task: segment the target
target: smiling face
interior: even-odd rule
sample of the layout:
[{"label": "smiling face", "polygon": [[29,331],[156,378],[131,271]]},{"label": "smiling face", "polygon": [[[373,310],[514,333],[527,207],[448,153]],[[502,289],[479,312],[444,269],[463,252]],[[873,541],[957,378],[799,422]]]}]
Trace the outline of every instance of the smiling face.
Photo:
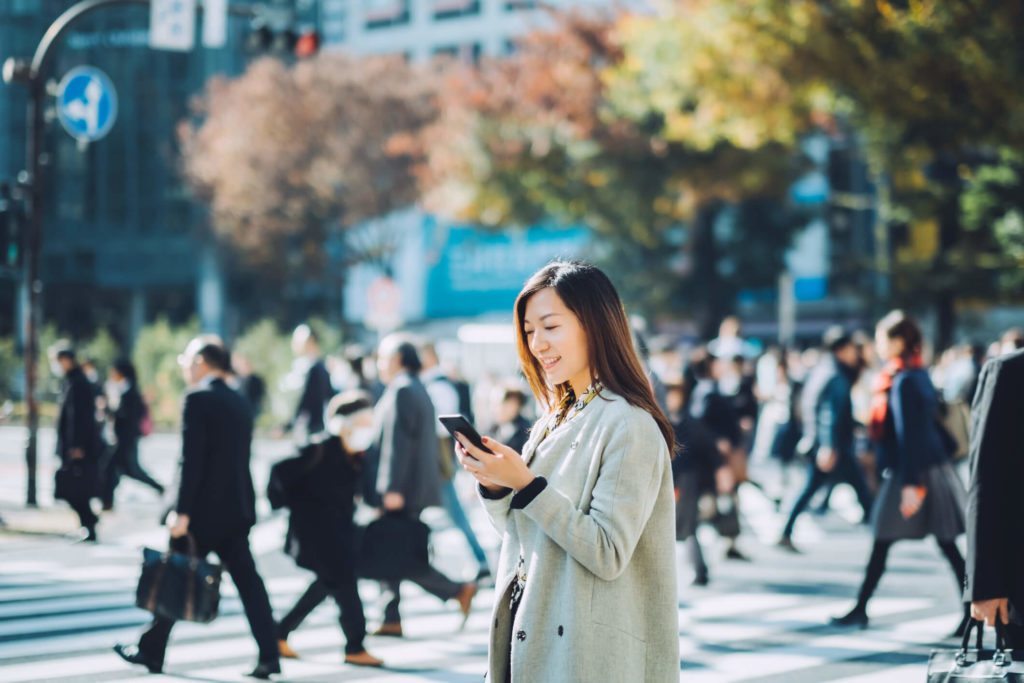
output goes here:
[{"label": "smiling face", "polygon": [[530,352],[537,360],[548,383],[552,387],[569,382],[578,397],[591,384],[591,371],[586,334],[578,318],[565,304],[553,288],[547,287],[533,294],[526,303],[523,329]]}]

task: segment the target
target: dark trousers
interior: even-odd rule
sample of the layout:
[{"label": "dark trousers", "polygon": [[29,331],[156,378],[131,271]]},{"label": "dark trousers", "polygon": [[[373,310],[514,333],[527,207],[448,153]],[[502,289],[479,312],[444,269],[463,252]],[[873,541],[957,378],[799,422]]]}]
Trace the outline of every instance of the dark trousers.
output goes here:
[{"label": "dark trousers", "polygon": [[[268,595],[262,579],[257,571],[248,540],[248,532],[230,537],[214,545],[198,544],[198,555],[204,556],[211,551],[217,555],[234,582],[243,606],[252,633],[258,645],[260,662],[277,662],[279,658],[275,625]],[[170,634],[175,621],[157,616],[139,640],[139,651],[151,662],[162,665]],[[173,544],[176,549],[184,549],[181,541],[177,541]]]},{"label": "dark trousers", "polygon": [[[428,563],[424,563],[422,567],[406,578],[441,600],[446,601],[456,597],[462,588],[462,584],[452,581]],[[383,622],[389,624],[401,622],[400,609],[400,581],[381,581],[382,592],[386,602],[383,614]],[[408,510],[404,513],[418,519],[421,512]]]},{"label": "dark trousers", "polygon": [[[430,565],[425,565],[423,569],[408,579],[439,599],[446,601],[456,597],[462,588],[462,584],[452,581]],[[401,623],[400,607],[400,582],[382,582],[382,587],[387,600],[384,610],[383,623]]]},{"label": "dark trousers", "polygon": [[338,577],[318,577],[307,589],[292,608],[280,622],[278,629],[279,638],[284,639],[302,623],[309,614],[329,596],[333,597],[339,609],[339,621],[346,639],[345,654],[357,654],[365,651],[364,642],[366,634],[366,622],[355,573],[345,570]]},{"label": "dark trousers", "polygon": [[98,517],[93,511],[90,503],[90,499],[86,498],[82,498],[71,501],[68,501],[70,506],[77,514],[80,520],[80,525],[85,528],[90,529],[94,529],[98,521]]},{"label": "dark trousers", "polygon": [[1012,624],[1005,625],[1005,632],[1007,640],[1007,644],[1011,649],[1015,651],[1015,658],[1024,655],[1024,625],[1016,624]]},{"label": "dark trousers", "polygon": [[840,456],[832,472],[826,473],[819,469],[812,453],[808,467],[807,480],[804,488],[795,503],[783,531],[782,535],[787,538],[792,535],[797,518],[806,509],[816,492],[828,483],[837,483],[844,482],[850,484],[855,490],[858,500],[864,511],[865,519],[871,514],[872,496],[862,471],[854,456]]},{"label": "dark trousers", "polygon": [[103,490],[102,501],[104,505],[109,507],[113,504],[115,491],[123,475],[147,485],[162,494],[164,490],[162,486],[145,471],[139,462],[138,449],[138,440],[131,440],[124,443],[119,443],[112,448],[103,478]]}]

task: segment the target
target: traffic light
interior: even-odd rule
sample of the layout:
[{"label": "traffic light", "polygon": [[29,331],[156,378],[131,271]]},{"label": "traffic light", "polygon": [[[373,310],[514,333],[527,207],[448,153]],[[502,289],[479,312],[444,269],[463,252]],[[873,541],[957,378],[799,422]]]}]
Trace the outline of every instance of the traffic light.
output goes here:
[{"label": "traffic light", "polygon": [[320,46],[320,36],[318,32],[314,30],[305,30],[298,37],[294,50],[296,57],[301,59],[315,56],[319,50]]},{"label": "traffic light", "polygon": [[300,59],[314,56],[320,49],[320,36],[315,30],[307,28],[299,29],[294,10],[281,6],[266,6],[259,9],[252,20],[249,33],[245,42],[246,51],[253,54],[291,55]]},{"label": "traffic light", "polygon": [[21,224],[19,207],[17,201],[12,195],[9,183],[3,182],[0,186],[0,268],[17,268],[21,263]]}]

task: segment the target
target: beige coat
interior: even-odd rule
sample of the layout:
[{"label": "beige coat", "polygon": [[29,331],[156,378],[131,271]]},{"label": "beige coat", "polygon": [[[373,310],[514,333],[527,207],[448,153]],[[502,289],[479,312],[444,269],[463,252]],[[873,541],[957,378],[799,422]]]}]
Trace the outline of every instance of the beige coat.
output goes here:
[{"label": "beige coat", "polygon": [[[505,683],[510,660],[512,683],[665,683],[679,680],[679,641],[675,560],[674,499],[668,449],[653,417],[605,389],[579,415],[556,429],[537,445],[550,416],[540,419],[522,453],[534,473],[547,479],[549,486],[522,510],[511,510],[511,495],[499,500],[483,500],[495,528],[503,535],[489,652],[489,681]],[[526,587],[514,624],[510,624],[510,587],[520,554],[525,559]]]}]

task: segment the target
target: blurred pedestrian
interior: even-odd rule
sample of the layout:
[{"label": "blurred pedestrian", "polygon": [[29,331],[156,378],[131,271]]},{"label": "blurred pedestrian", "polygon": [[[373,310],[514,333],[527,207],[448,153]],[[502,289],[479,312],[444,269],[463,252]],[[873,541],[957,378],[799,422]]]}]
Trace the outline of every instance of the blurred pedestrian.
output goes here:
[{"label": "blurred pedestrian", "polygon": [[[266,679],[280,671],[276,629],[266,588],[257,570],[249,544],[249,531],[256,521],[254,492],[250,468],[252,430],[252,414],[244,398],[226,384],[225,377],[230,373],[230,355],[217,338],[199,337],[192,340],[178,360],[190,389],[185,396],[182,423],[182,452],[180,480],[175,511],[168,521],[173,547],[187,551],[186,536],[191,536],[201,558],[214,551],[232,578],[259,650],[259,660],[250,677]],[[116,645],[114,651],[127,662],[144,666],[152,673],[161,673],[170,634],[175,621],[157,615],[136,646]]]},{"label": "blurred pedestrian", "polygon": [[700,501],[704,496],[730,492],[733,487],[733,475],[717,446],[713,435],[701,422],[691,417],[685,409],[685,388],[681,383],[667,385],[666,398],[668,409],[667,415],[672,425],[679,452],[672,464],[673,479],[676,498],[676,541],[686,542],[686,555],[693,571],[693,585],[706,586],[709,582],[709,571],[697,534],[700,517]]},{"label": "blurred pedestrian", "polygon": [[292,338],[292,350],[295,357],[292,373],[303,377],[301,393],[293,417],[284,427],[284,432],[295,434],[300,442],[324,430],[324,413],[328,402],[335,393],[331,382],[331,378],[321,354],[318,337],[309,325],[302,324],[295,329]]},{"label": "blurred pedestrian", "polygon": [[[380,450],[377,490],[381,497],[384,514],[402,515],[418,520],[424,508],[441,505],[442,501],[438,438],[436,428],[437,421],[430,397],[419,378],[423,366],[413,341],[400,335],[392,335],[382,339],[378,352],[378,374],[388,387],[376,407],[376,422],[381,428],[378,441]],[[475,583],[456,583],[429,565],[425,565],[421,572],[407,578],[442,601],[456,600],[464,619],[468,617],[477,588]],[[400,610],[400,582],[383,582],[386,601],[383,622],[375,635],[402,637],[403,633]]]},{"label": "blurred pedestrian", "polygon": [[517,452],[521,452],[529,438],[531,423],[522,415],[526,404],[526,396],[523,391],[516,386],[508,385],[499,389],[500,395],[496,408],[494,418],[494,426],[489,435],[497,441],[505,444]]},{"label": "blurred pedestrian", "polygon": [[232,358],[232,365],[238,384],[237,390],[247,399],[255,421],[257,421],[262,413],[266,395],[266,383],[262,376],[255,372],[248,357],[235,353]]},{"label": "blurred pedestrian", "polygon": [[107,412],[114,436],[108,470],[105,474],[102,500],[105,511],[113,509],[116,489],[122,476],[127,476],[140,482],[155,490],[160,497],[165,489],[143,469],[139,461],[139,442],[142,436],[143,421],[148,417],[148,408],[137,385],[137,374],[134,366],[128,359],[118,359],[109,370],[107,386]]},{"label": "blurred pedestrian", "polygon": [[716,530],[727,542],[726,559],[748,561],[748,557],[739,550],[738,545],[741,529],[738,505],[738,485],[746,479],[746,457],[741,448],[742,434],[739,418],[731,401],[719,391],[719,381],[723,361],[710,355],[698,356],[691,366],[695,383],[689,403],[689,412],[691,417],[699,422],[712,436],[720,453],[733,473],[733,488],[717,496],[715,504],[716,510],[713,523]]},{"label": "blurred pedestrian", "polygon": [[97,542],[96,525],[99,520],[91,506],[91,499],[99,494],[101,460],[103,453],[103,443],[96,417],[95,391],[76,359],[76,351],[67,341],[61,341],[50,348],[51,369],[57,377],[63,378],[56,428],[56,454],[61,459],[62,467],[56,474],[55,497],[66,500],[78,516],[82,532],[81,541]]},{"label": "blurred pedestrian", "polygon": [[795,501],[778,543],[779,547],[793,552],[797,551],[792,539],[796,521],[818,490],[828,483],[845,482],[855,489],[865,520],[870,519],[872,498],[856,457],[855,426],[851,393],[858,371],[859,355],[852,336],[840,327],[832,327],[824,333],[823,345],[829,352],[811,373],[803,392],[801,411],[803,416],[803,435],[798,449],[808,460],[807,479],[803,490]]},{"label": "blurred pedestrian", "polygon": [[1024,431],[1020,408],[1024,405],[1024,350],[1018,350],[988,362],[983,369],[973,407],[973,421],[976,427],[971,440],[971,477],[968,495],[967,530],[968,541],[966,599],[970,601],[972,616],[993,626],[998,622],[1005,623],[1010,647],[1018,651],[1016,657],[1024,655],[1024,609],[1024,516],[1021,511],[1021,493],[1024,488],[1024,459],[1021,455]]},{"label": "blurred pedestrian", "polygon": [[362,465],[362,456],[374,438],[372,405],[369,396],[360,390],[351,390],[333,398],[327,408],[328,430],[301,447],[298,456],[280,462],[272,468],[268,496],[274,507],[286,507],[290,511],[286,550],[299,566],[313,572],[317,579],[278,625],[279,652],[283,657],[298,658],[286,641],[289,635],[327,595],[332,596],[339,607],[341,627],[346,639],[344,661],[359,666],[380,667],[384,662],[365,651],[366,624],[363,607],[358,590],[355,559],[357,551],[353,518]]},{"label": "blurred pedestrian", "polygon": [[[441,490],[443,506],[452,522],[465,538],[477,565],[476,582],[484,581],[492,578],[486,555],[476,536],[460,501],[455,483],[455,477],[457,472],[453,439],[439,420],[435,420],[434,424],[439,444],[439,468],[441,476]],[[460,406],[460,395],[454,384],[444,373],[440,365],[435,346],[430,342],[421,344],[419,351],[423,367],[420,373],[420,379],[428,394],[434,407],[435,416],[460,414],[464,406]]]},{"label": "blurred pedestrian", "polygon": [[493,683],[531,683],[535,681],[642,681],[657,683],[679,680],[679,648],[671,462],[674,440],[671,424],[658,406],[631,339],[629,325],[615,287],[598,268],[578,262],[554,262],[533,275],[515,301],[514,322],[520,363],[538,401],[548,410],[535,427],[522,455],[493,439],[485,438],[486,453],[460,435],[459,460],[478,480],[485,508],[502,537],[499,592],[492,615],[487,679]]},{"label": "blurred pedestrian", "polygon": [[[955,539],[965,531],[964,508],[965,490],[951,463],[952,446],[945,438],[938,422],[938,398],[922,360],[923,337],[917,322],[898,309],[884,317],[877,325],[875,339],[878,355],[887,364],[876,380],[869,432],[876,449],[879,467],[885,475],[876,499],[872,516],[874,543],[855,607],[848,613],[832,620],[833,625],[868,627],[867,606],[885,570],[888,554],[894,542],[907,539],[922,539],[932,534],[955,574],[959,595],[965,580],[965,564]],[[957,631],[967,626],[963,621]]]}]

